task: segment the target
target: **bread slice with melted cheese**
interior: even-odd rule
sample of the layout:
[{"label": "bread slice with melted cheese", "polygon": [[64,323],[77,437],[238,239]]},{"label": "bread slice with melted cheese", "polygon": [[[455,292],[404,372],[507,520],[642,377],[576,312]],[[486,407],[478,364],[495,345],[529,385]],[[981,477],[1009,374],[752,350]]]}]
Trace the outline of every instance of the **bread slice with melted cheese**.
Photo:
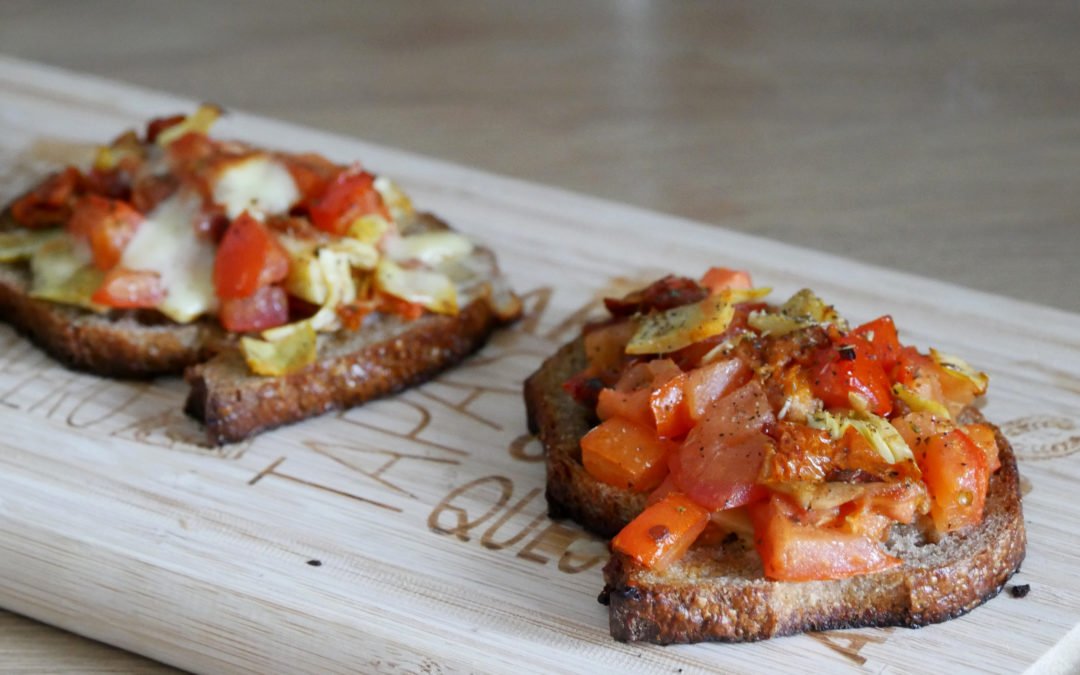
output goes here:
[{"label": "bread slice with melted cheese", "polygon": [[[708,641],[753,641],[808,631],[875,626],[923,626],[962,615],[997,594],[1025,557],[1025,537],[1016,460],[1008,441],[995,429],[1002,468],[991,475],[983,520],[978,526],[942,535],[938,541],[929,541],[913,526],[897,525],[885,545],[888,552],[904,561],[901,567],[839,580],[788,582],[766,579],[758,552],[747,541],[732,536],[715,545],[696,543],[682,559],[660,572],[648,569],[616,550],[604,570],[605,585],[600,601],[608,604],[611,636],[621,641],[643,641],[663,644]],[[526,381],[524,392],[530,427],[546,447],[547,482],[546,491],[551,516],[571,518],[601,536],[612,537],[644,508],[647,495],[610,486],[592,477],[581,463],[580,439],[596,422],[594,412],[574,401],[563,389],[561,383],[587,366],[583,342],[579,337],[552,356]],[[983,422],[981,415],[970,407],[960,416],[961,423]]]},{"label": "bread slice with melted cheese", "polygon": [[[238,441],[265,430],[333,410],[345,408],[418,384],[456,363],[481,347],[496,328],[519,317],[522,303],[509,289],[490,250],[478,246],[464,258],[440,269],[455,282],[459,306],[457,314],[427,314],[409,322],[396,315],[370,315],[358,331],[343,330],[318,336],[316,362],[304,369],[277,377],[253,375],[237,349],[223,350],[210,360],[190,367],[184,377],[192,386],[185,410],[205,424],[211,443],[224,443]],[[402,227],[405,234],[446,230],[449,226],[429,214],[423,214]]]},{"label": "bread slice with melted cheese", "polygon": [[[31,274],[26,263],[0,263],[0,317],[66,366],[109,377],[140,378],[184,374],[192,388],[185,410],[205,424],[210,444],[235,442],[271,428],[363,402],[416,384],[455,364],[483,345],[493,330],[517,318],[522,308],[519,299],[510,291],[489,250],[479,247],[449,270],[457,288],[460,310],[457,315],[427,314],[413,321],[377,313],[368,317],[360,330],[319,335],[316,362],[298,372],[272,377],[253,375],[240,353],[236,335],[227,333],[213,317],[181,325],[148,310],[115,310],[101,314],[77,307],[30,297]],[[431,214],[419,214],[403,227],[403,232],[424,232],[450,229]],[[0,214],[0,233],[16,226],[8,210]]]}]

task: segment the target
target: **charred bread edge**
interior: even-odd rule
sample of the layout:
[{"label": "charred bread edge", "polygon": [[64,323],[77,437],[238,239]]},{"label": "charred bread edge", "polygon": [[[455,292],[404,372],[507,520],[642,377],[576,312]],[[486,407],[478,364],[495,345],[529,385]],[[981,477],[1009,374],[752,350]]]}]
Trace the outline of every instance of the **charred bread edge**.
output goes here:
[{"label": "charred bread edge", "polygon": [[[731,571],[699,561],[692,575],[681,561],[662,573],[651,573],[620,553],[614,552],[604,571],[606,585],[601,598],[609,603],[610,631],[617,640],[668,643],[707,641],[751,641],[808,631],[874,626],[922,626],[960,616],[997,594],[1023,560],[1026,545],[1015,456],[1007,440],[995,426],[1002,467],[991,477],[984,520],[978,527],[945,535],[939,543],[917,545],[917,555],[906,555],[904,565],[893,570],[838,580],[799,583],[771,581],[760,576],[760,561],[746,562],[757,554],[713,552],[739,562]],[[547,451],[547,495],[552,516],[569,517],[602,536],[612,536],[643,507],[645,496],[599,483],[581,466],[579,438],[596,422],[593,414],[563,391],[560,383],[586,366],[582,340],[566,344],[526,381],[525,396],[531,430],[538,433]],[[963,413],[965,422],[984,421],[975,409]],[[745,573],[756,564],[757,576]]]}]

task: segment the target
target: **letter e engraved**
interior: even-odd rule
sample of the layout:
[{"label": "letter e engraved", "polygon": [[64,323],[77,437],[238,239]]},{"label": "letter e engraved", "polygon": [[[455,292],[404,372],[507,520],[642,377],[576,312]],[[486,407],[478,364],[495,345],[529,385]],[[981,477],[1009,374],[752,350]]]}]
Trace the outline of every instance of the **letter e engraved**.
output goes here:
[{"label": "letter e engraved", "polygon": [[[849,659],[857,665],[864,665],[868,659],[860,654],[866,644],[884,644],[887,640],[887,634],[893,630],[885,627],[884,629],[876,629],[875,633],[865,633],[837,632],[833,633],[813,632],[807,633],[807,636]],[[842,640],[847,644],[841,644]]]},{"label": "letter e engraved", "polygon": [[[442,500],[429,515],[428,525],[431,530],[440,534],[452,534],[462,541],[469,541],[469,531],[487,521],[507,504],[513,492],[513,483],[509,478],[502,476],[488,476],[476,479],[455,489]],[[490,501],[493,486],[499,495],[483,515],[470,519],[468,507],[470,503]],[[453,524],[445,524],[443,514],[447,514]]]},{"label": "letter e engraved", "polygon": [[576,573],[584,571],[603,561],[607,556],[603,554],[590,555],[572,552],[571,547],[579,540],[588,540],[592,537],[580,529],[570,527],[557,522],[550,522],[548,526],[542,530],[519,551],[518,557],[544,565],[550,559],[538,553],[543,552],[559,556],[558,567],[560,571],[567,573]]}]

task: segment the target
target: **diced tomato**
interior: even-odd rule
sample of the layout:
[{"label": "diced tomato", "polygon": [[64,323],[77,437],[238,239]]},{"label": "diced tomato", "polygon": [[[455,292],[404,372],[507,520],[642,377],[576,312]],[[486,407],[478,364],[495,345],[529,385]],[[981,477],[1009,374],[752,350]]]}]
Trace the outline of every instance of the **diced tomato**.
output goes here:
[{"label": "diced tomato", "polygon": [[928,494],[923,482],[916,480],[891,483],[872,483],[867,485],[867,492],[861,500],[872,510],[894,521],[902,523],[910,523],[914,521],[916,514],[924,512],[927,507]]},{"label": "diced tomato", "polygon": [[288,255],[269,229],[245,211],[231,223],[220,243],[214,263],[213,277],[218,297],[224,299],[250,298],[257,290],[285,278],[288,273]]},{"label": "diced tomato", "polygon": [[570,377],[562,383],[562,388],[576,402],[591,409],[597,406],[599,396],[605,389],[605,382],[587,369]]},{"label": "diced tomato", "polygon": [[583,338],[585,353],[590,367],[597,373],[608,370],[617,369],[627,358],[625,350],[627,344],[635,332],[637,327],[632,321],[623,320],[586,330]]},{"label": "diced tomato", "polygon": [[607,484],[636,491],[648,491],[656,487],[667,474],[666,456],[675,449],[675,445],[657,437],[653,429],[619,418],[612,418],[594,428],[581,439],[582,462],[586,470],[594,477]]},{"label": "diced tomato", "polygon": [[674,492],[646,509],[620,531],[612,540],[611,545],[613,549],[626,554],[643,566],[657,570],[663,570],[681,558],[705,528],[709,521],[708,511],[686,496]]},{"label": "diced tomato", "polygon": [[838,515],[834,522],[828,526],[849,534],[858,535],[867,539],[872,542],[880,542],[897,521],[877,511],[868,499],[857,499],[841,505],[837,508]]},{"label": "diced tomato", "polygon": [[604,420],[619,417],[650,428],[655,428],[656,422],[651,406],[651,391],[647,388],[625,391],[609,388],[600,389],[597,399],[596,408],[598,418]]},{"label": "diced tomato", "polygon": [[303,203],[307,203],[325,192],[330,182],[342,169],[322,156],[314,153],[293,155],[283,155],[281,158],[295,181],[301,197],[299,201]]},{"label": "diced tomato", "polygon": [[938,532],[947,532],[977,524],[981,521],[986,497],[989,475],[986,453],[976,445],[962,431],[955,430],[933,436],[917,450],[913,448],[931,499],[930,515]]},{"label": "diced tomato", "polygon": [[873,347],[875,356],[886,373],[890,373],[898,358],[901,349],[895,325],[891,316],[885,315],[856,328],[852,333],[867,340]]},{"label": "diced tomato", "polygon": [[690,418],[695,421],[702,419],[711,405],[729,393],[746,383],[752,375],[752,371],[742,360],[735,358],[719,360],[688,372],[685,384],[686,404]]},{"label": "diced tomato", "polygon": [[902,385],[921,398],[936,402],[945,405],[946,401],[942,389],[940,380],[942,375],[940,367],[929,357],[920,353],[914,347],[902,347],[899,356],[892,372],[892,380]]},{"label": "diced tomato", "polygon": [[139,162],[135,157],[125,157],[122,161],[122,165],[112,170],[103,170],[94,168],[83,175],[82,186],[87,193],[96,194],[113,199],[119,199],[130,203],[132,185],[131,180]]},{"label": "diced tomato", "polygon": [[987,458],[988,470],[991,474],[997,471],[1001,466],[999,454],[999,449],[993,428],[987,424],[970,424],[960,426],[959,429],[977,446],[984,451]]},{"label": "diced tomato", "polygon": [[802,424],[797,424],[785,421],[778,421],[772,436],[776,441],[764,463],[760,478],[765,482],[810,481],[825,481],[835,467],[833,459],[837,452],[837,447],[826,430],[813,429]]},{"label": "diced tomato", "polygon": [[111,269],[118,263],[125,249],[144,219],[142,215],[125,202],[109,199],[92,194],[79,198],[76,202],[67,229],[71,234],[86,241],[90,246],[95,266],[104,271]]},{"label": "diced tomato", "polygon": [[766,450],[772,440],[760,430],[767,424],[773,424],[775,419],[764,391],[756,380],[752,381],[710,405],[704,417],[688,434],[678,450],[669,457],[669,466],[674,480],[679,489],[707,508],[714,510],[736,507],[764,496],[766,489],[757,484]]},{"label": "diced tomato", "polygon": [[622,374],[613,389],[604,389],[599,392],[597,403],[597,415],[602,420],[617,416],[634,421],[649,428],[656,428],[656,420],[651,407],[651,395],[654,390],[661,387],[670,380],[681,375],[682,371],[670,359],[657,359],[634,364]]},{"label": "diced tomato", "polygon": [[166,147],[165,152],[175,168],[181,169],[186,173],[192,173],[199,165],[204,163],[220,153],[213,140],[204,134],[196,132],[189,132],[181,136],[172,142]]},{"label": "diced tomato", "polygon": [[651,397],[651,407],[658,433],[662,438],[675,438],[684,434],[699,420],[703,418],[710,405],[748,381],[753,372],[740,359],[732,358],[714,362],[681,374],[654,391]]},{"label": "diced tomato", "polygon": [[953,426],[950,422],[929,412],[912,412],[900,417],[894,418],[891,422],[914,453],[921,446],[925,446],[932,436],[951,430]]},{"label": "diced tomato", "polygon": [[658,486],[651,491],[645,505],[650,506],[660,501],[672,493],[679,491],[669,472]]},{"label": "diced tomato", "polygon": [[72,206],[82,174],[76,169],[70,166],[62,171],[50,175],[33,189],[15,201],[11,207],[12,217],[20,224],[29,228],[38,228],[62,225],[70,218]]},{"label": "diced tomato", "polygon": [[616,317],[628,316],[637,313],[645,313],[651,310],[661,311],[701,301],[707,296],[707,291],[691,278],[668,275],[644,289],[633,292],[622,298],[605,298],[604,303],[609,312]]},{"label": "diced tomato", "polygon": [[711,267],[703,276],[699,283],[708,290],[710,295],[717,295],[724,290],[731,289],[752,289],[752,284],[749,272],[720,267]]},{"label": "diced tomato", "polygon": [[352,223],[360,217],[371,214],[378,214],[389,220],[390,216],[379,193],[374,187],[374,175],[352,168],[339,173],[320,196],[310,202],[309,211],[312,222],[318,229],[337,235],[344,235]]},{"label": "diced tomato", "polygon": [[107,274],[99,287],[91,297],[93,302],[115,308],[122,309],[154,308],[165,298],[167,291],[159,275],[150,271],[130,270],[122,268],[113,268]]},{"label": "diced tomato", "polygon": [[891,382],[881,365],[874,357],[875,352],[873,346],[862,338],[852,335],[835,338],[834,344],[818,350],[815,361],[817,365],[812,372],[813,393],[829,408],[854,408],[863,407],[868,411],[881,416],[889,414],[892,409]]},{"label": "diced tomato", "polygon": [[952,415],[957,415],[977,398],[980,392],[979,387],[969,379],[953,373],[935,363],[939,372],[938,379],[946,406]]},{"label": "diced tomato", "polygon": [[[335,311],[341,321],[343,326],[348,330],[356,331],[360,329],[366,317],[375,311],[371,303],[353,303],[336,307]],[[290,315],[293,315],[294,300],[290,295]]]},{"label": "diced tomato", "polygon": [[233,332],[260,331],[287,323],[289,318],[289,306],[287,294],[279,285],[267,285],[256,290],[253,295],[242,298],[222,298],[219,313],[219,319],[226,330]]},{"label": "diced tomato", "polygon": [[749,507],[755,530],[755,546],[761,556],[767,578],[785,581],[799,581],[837,579],[884,570],[902,564],[901,560],[887,554],[877,541],[858,533],[832,526],[801,525],[796,521],[801,510],[784,496],[773,493],[770,499],[753,504]]},{"label": "diced tomato", "polygon": [[388,293],[379,292],[376,297],[377,307],[380,312],[398,315],[407,321],[412,321],[418,319],[424,315],[425,309],[423,305],[419,303],[408,301]]},{"label": "diced tomato", "polygon": [[655,420],[657,433],[661,438],[670,439],[683,435],[693,426],[694,420],[691,418],[685,394],[685,389],[689,373],[681,373],[666,383],[655,389],[651,393],[649,402],[652,414]]},{"label": "diced tomato", "polygon": [[132,187],[131,202],[135,209],[141,213],[148,214],[159,204],[172,195],[178,188],[180,183],[176,176],[169,174],[163,175],[145,174],[136,179]]}]

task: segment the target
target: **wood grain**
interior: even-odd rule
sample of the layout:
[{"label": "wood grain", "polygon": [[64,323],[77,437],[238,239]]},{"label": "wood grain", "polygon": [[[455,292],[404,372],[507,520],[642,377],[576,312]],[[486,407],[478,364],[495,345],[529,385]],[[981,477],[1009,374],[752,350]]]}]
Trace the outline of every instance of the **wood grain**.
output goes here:
[{"label": "wood grain", "polygon": [[[184,668],[202,671],[509,671],[524,664],[551,671],[664,672],[718,668],[730,671],[860,669],[1017,671],[1045,659],[1068,658],[1080,619],[1080,582],[1075,577],[1077,509],[1070,497],[1080,473],[1080,317],[651,212],[532,185],[262,118],[237,113],[222,124],[219,133],[364,163],[399,180],[417,202],[494,247],[516,288],[526,295],[529,316],[465,365],[418,389],[351,411],[333,414],[217,451],[198,446],[198,427],[179,413],[185,387],[175,380],[140,383],[109,382],[63,370],[8,329],[0,329],[0,413],[6,433],[0,444],[0,607]],[[604,547],[577,527],[545,518],[539,450],[525,430],[520,381],[559,343],[569,338],[606,291],[668,271],[676,260],[681,270],[699,271],[714,263],[748,268],[780,297],[809,285],[856,321],[890,310],[910,342],[964,355],[994,378],[985,414],[1005,425],[1018,450],[1027,484],[1028,558],[1016,582],[1033,586],[1023,601],[1003,595],[961,619],[922,630],[867,630],[794,637],[760,644],[666,648],[617,644],[607,635],[605,612],[596,602]],[[54,159],[154,114],[189,107],[192,102],[0,58],[0,151],[8,168],[0,189],[9,193]]]}]

